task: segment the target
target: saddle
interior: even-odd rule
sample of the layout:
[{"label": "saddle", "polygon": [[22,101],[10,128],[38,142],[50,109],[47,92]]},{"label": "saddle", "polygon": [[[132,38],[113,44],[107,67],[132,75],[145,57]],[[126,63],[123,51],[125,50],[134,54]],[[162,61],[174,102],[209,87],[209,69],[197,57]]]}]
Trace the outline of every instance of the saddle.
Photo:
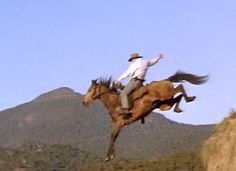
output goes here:
[{"label": "saddle", "polygon": [[132,102],[138,99],[139,98],[140,98],[147,93],[148,89],[147,90],[147,86],[143,85],[141,86],[136,88],[129,96],[129,98],[131,101]]},{"label": "saddle", "polygon": [[[128,97],[131,103],[132,102],[136,100],[139,98],[140,98],[148,92],[148,90],[147,86],[142,84],[143,85],[141,85],[134,90]],[[122,85],[115,85],[116,87],[117,88],[121,90],[125,89],[124,88],[124,86]]]},{"label": "saddle", "polygon": [[[140,85],[142,86],[136,88],[129,96],[129,100],[130,100],[132,106],[133,106],[133,102],[138,99],[142,97],[146,94],[147,94],[148,91],[147,86],[143,85]],[[142,119],[141,117],[141,123],[144,124],[145,122],[144,116]]]},{"label": "saddle", "polygon": [[[134,90],[128,97],[130,103],[133,108],[133,102],[138,99],[142,97],[146,94],[147,94],[148,90],[147,86],[142,84],[143,85],[141,85]],[[141,123],[143,124],[145,123],[145,119],[143,118],[141,118]],[[122,90],[124,87],[125,86],[119,85],[121,86],[118,88]]]}]

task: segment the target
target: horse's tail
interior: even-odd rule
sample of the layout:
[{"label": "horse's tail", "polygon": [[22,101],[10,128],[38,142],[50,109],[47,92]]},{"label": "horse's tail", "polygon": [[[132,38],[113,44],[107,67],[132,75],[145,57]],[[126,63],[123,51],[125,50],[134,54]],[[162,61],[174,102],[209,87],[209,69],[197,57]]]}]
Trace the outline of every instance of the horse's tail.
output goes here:
[{"label": "horse's tail", "polygon": [[177,71],[175,74],[167,78],[166,80],[173,82],[181,82],[186,81],[196,85],[199,85],[204,83],[208,81],[208,75],[204,76],[199,76],[187,73],[181,72],[182,71]]}]

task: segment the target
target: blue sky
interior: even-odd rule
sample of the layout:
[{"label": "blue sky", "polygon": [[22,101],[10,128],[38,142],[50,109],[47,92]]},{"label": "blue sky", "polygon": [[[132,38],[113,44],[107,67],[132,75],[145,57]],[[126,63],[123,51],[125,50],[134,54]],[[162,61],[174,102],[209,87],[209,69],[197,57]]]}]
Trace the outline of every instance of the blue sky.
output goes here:
[{"label": "blue sky", "polygon": [[160,112],[168,118],[180,122],[194,124],[216,123],[222,120],[236,105],[236,80],[234,76],[235,72],[236,58],[235,52],[236,46],[236,1],[231,0],[223,1],[204,0],[194,1],[181,0],[175,1],[145,0],[118,0],[114,1],[102,0],[98,1],[92,0],[17,0],[0,0],[0,72],[1,76],[0,101],[0,111],[29,101],[41,94],[60,87],[69,87],[82,94],[86,92],[91,80],[103,76],[112,76],[115,80],[125,71],[129,64],[127,60],[132,52],[138,52],[149,59],[162,52],[165,56],[160,63],[150,68],[147,78],[147,82],[164,79],[178,70],[200,75],[210,74],[210,79],[207,84],[199,86],[184,84],[189,95],[195,95],[199,98],[194,102],[186,104],[183,100],[181,105],[184,110],[183,114],[177,114],[171,111],[167,112]]}]

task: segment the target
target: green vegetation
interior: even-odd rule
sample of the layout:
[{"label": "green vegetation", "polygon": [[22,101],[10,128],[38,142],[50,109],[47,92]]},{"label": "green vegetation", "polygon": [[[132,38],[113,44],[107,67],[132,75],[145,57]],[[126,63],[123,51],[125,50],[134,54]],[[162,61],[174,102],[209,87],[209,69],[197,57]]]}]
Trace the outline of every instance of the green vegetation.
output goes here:
[{"label": "green vegetation", "polygon": [[[36,145],[26,144],[19,147],[15,149],[4,149],[0,150],[0,170],[9,171],[17,170],[24,171],[89,171],[99,171],[103,164],[103,160],[95,155],[93,154],[82,151],[67,145]],[[203,171],[202,163],[198,154],[198,150],[188,152],[184,152],[151,161],[145,160],[133,160],[129,159],[117,160],[116,159],[110,162],[105,164],[103,168],[104,171],[170,171]]]},{"label": "green vegetation", "polygon": [[[112,162],[105,165],[103,169],[105,171],[204,171],[203,167],[198,151],[192,151],[190,152],[184,152],[173,155],[166,157],[162,157],[162,158],[155,161],[140,161],[126,160],[112,161]],[[81,171],[98,171],[101,167],[101,165],[97,165],[91,166],[91,165],[81,169]]]},{"label": "green vegetation", "polygon": [[86,165],[101,162],[98,157],[94,155],[77,149],[67,145],[46,145],[44,144],[40,145],[36,145],[29,144],[23,145],[15,149],[2,149],[0,152],[0,171],[11,171],[15,170],[28,171],[68,171],[79,170],[82,165]]}]

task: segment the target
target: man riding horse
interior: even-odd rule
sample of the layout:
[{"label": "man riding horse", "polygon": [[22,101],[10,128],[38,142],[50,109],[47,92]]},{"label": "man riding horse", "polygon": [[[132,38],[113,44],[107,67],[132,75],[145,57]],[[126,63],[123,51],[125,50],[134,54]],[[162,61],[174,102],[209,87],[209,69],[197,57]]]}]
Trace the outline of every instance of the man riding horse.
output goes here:
[{"label": "man riding horse", "polygon": [[131,111],[130,110],[132,107],[129,97],[129,96],[136,88],[140,87],[145,80],[145,78],[148,68],[159,62],[159,60],[163,58],[163,54],[158,54],[160,55],[150,60],[146,60],[141,56],[137,53],[132,53],[128,61],[131,62],[131,63],[127,71],[122,74],[117,81],[117,85],[121,85],[121,81],[129,77],[133,78],[129,81],[129,82],[124,88],[121,92],[120,95],[122,111],[121,111],[120,115],[123,115],[124,117],[132,115]]},{"label": "man riding horse", "polygon": [[[118,80],[118,82],[130,76],[133,78],[131,80],[121,93],[114,87],[114,83],[111,78],[109,79],[102,79],[92,80],[91,84],[87,92],[83,98],[82,102],[86,107],[92,103],[97,99],[101,101],[107,109],[109,115],[114,123],[106,158],[105,160],[108,161],[114,159],[115,155],[115,143],[118,136],[122,128],[126,125],[131,124],[140,119],[144,118],[151,113],[154,109],[160,109],[161,111],[165,111],[169,110],[174,107],[173,111],[179,113],[183,111],[179,106],[182,96],[186,102],[192,102],[195,98],[195,96],[188,96],[186,92],[182,83],[187,82],[195,85],[199,85],[204,83],[208,80],[208,76],[200,76],[192,74],[179,71],[165,79],[158,81],[154,81],[140,88],[132,93],[132,109],[127,97],[133,90],[143,82],[147,71],[148,67],[153,65],[159,61],[164,56],[161,54],[155,58],[151,60],[144,60],[138,53],[132,54],[129,61],[133,61],[132,62],[129,68]],[[173,83],[181,83],[176,86],[173,85]],[[132,110],[132,115],[130,115],[130,110]],[[122,105],[122,107],[120,103],[120,96]]]}]

